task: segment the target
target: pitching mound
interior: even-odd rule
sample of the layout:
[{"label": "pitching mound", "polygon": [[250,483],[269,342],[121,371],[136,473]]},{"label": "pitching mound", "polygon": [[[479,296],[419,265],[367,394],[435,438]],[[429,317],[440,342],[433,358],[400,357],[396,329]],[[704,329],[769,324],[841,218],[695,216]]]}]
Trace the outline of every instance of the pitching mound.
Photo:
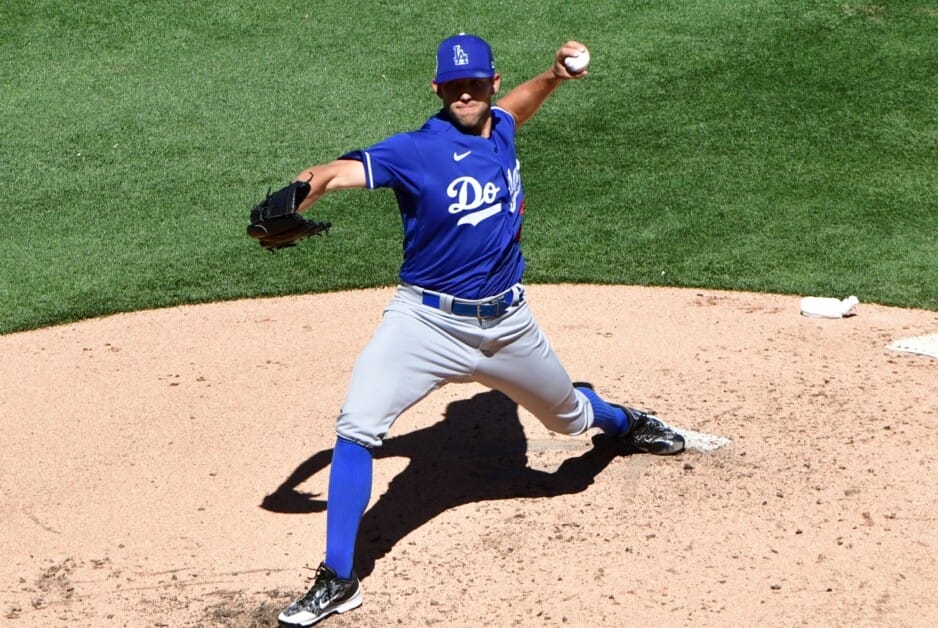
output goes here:
[{"label": "pitching mound", "polygon": [[[860,304],[850,319],[812,319],[800,315],[798,297],[693,290],[584,286],[529,286],[530,306],[575,380],[590,383],[606,397],[656,411],[697,438],[696,447],[675,458],[630,455],[614,442],[591,435],[571,439],[553,434],[503,396],[474,385],[448,385],[402,416],[376,460],[373,500],[361,526],[359,566],[366,604],[323,625],[661,626],[752,625],[925,626],[938,623],[938,483],[933,437],[938,417],[938,359],[887,348],[893,341],[938,331],[938,313]],[[272,626],[281,607],[301,591],[323,554],[327,474],[337,413],[354,360],[368,339],[393,291],[383,289],[291,298],[242,301],[128,314],[0,337],[0,616],[8,626]]]}]

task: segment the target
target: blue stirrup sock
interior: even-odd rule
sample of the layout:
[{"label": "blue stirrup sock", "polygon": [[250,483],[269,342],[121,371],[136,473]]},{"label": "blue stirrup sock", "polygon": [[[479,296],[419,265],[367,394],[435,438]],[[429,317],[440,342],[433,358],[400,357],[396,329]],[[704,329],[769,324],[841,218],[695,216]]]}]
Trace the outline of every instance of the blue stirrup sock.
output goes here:
[{"label": "blue stirrup sock", "polygon": [[348,579],[352,575],[356,540],[360,522],[371,496],[373,472],[373,457],[370,449],[348,440],[337,438],[331,465],[327,499],[327,518],[325,563],[342,579]]},{"label": "blue stirrup sock", "polygon": [[628,417],[622,408],[611,405],[598,396],[592,389],[584,387],[577,387],[576,389],[587,397],[592,407],[594,415],[594,426],[599,428],[605,433],[612,436],[617,436],[626,432],[629,428],[629,421]]}]

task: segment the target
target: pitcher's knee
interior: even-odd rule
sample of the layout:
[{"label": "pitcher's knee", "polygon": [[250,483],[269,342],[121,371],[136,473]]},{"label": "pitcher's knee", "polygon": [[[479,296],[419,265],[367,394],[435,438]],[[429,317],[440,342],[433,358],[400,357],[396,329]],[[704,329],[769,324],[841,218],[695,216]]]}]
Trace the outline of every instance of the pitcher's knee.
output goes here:
[{"label": "pitcher's knee", "polygon": [[578,391],[571,389],[571,393],[564,401],[551,411],[534,414],[544,426],[551,431],[565,435],[574,436],[585,433],[593,424],[592,408],[585,396]]},{"label": "pitcher's knee", "polygon": [[381,447],[389,428],[384,422],[366,419],[359,416],[343,413],[338,418],[336,424],[336,431],[338,436],[345,439],[369,448]]}]

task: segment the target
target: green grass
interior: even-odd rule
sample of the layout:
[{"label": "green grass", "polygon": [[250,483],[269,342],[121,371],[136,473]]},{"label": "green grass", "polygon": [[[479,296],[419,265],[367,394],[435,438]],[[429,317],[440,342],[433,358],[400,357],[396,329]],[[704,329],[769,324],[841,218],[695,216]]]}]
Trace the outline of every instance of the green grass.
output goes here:
[{"label": "green grass", "polygon": [[0,159],[0,334],[115,312],[185,303],[383,285],[394,282],[400,253],[400,227],[391,192],[354,191],[325,198],[312,213],[336,224],[331,234],[273,256],[243,235],[249,208],[267,189],[285,184],[300,169],[421,124],[438,104],[429,87],[436,43],[463,29],[491,40],[506,90],[545,68],[558,44],[573,36],[591,46],[593,65],[588,79],[560,89],[519,136],[528,206],[525,239],[529,281],[673,285],[859,297],[862,301],[938,310],[938,5],[912,1],[876,5],[835,2],[599,2],[584,6],[555,1],[489,3],[486,11],[447,8],[423,0],[367,3],[117,1],[62,2],[7,0],[0,7],[0,116],[4,122]]}]

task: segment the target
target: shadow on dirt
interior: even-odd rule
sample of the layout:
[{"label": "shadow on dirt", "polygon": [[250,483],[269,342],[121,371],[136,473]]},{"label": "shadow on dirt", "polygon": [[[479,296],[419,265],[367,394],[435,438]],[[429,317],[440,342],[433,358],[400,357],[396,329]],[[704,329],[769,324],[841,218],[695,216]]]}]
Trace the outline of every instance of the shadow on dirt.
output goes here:
[{"label": "shadow on dirt", "polygon": [[[365,514],[360,526],[356,556],[356,571],[361,579],[373,572],[376,561],[382,558],[403,538],[448,509],[474,502],[520,498],[544,498],[581,492],[593,483],[594,479],[613,459],[629,452],[620,441],[599,435],[593,437],[593,447],[581,455],[567,459],[552,473],[527,467],[527,443],[515,403],[499,392],[489,391],[449,404],[442,421],[423,429],[387,439],[382,447],[375,449],[375,458],[404,457],[411,461],[390,483],[387,490]],[[264,498],[261,507],[272,512],[303,513],[324,512],[327,503],[316,496],[298,491],[297,487],[313,475],[329,466],[332,449],[316,453],[300,465],[276,491]]]}]

